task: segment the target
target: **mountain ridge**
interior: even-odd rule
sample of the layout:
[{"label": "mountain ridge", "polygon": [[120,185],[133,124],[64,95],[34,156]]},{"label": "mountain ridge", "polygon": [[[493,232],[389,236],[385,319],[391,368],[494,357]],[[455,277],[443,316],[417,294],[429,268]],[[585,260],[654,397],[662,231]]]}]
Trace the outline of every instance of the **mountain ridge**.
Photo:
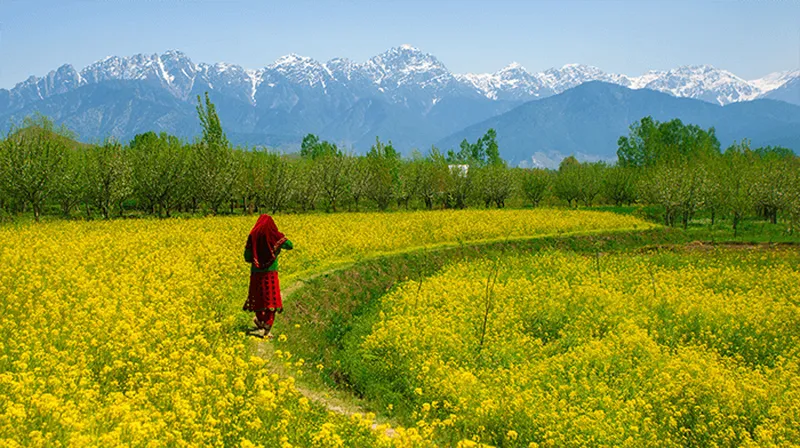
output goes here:
[{"label": "mountain ridge", "polygon": [[0,88],[0,123],[19,122],[25,115],[38,111],[51,115],[59,124],[66,124],[85,140],[96,140],[110,136],[128,140],[146,125],[189,139],[196,135],[195,98],[208,91],[234,144],[267,145],[286,150],[296,149],[305,133],[315,133],[353,151],[365,151],[377,136],[390,140],[405,153],[412,148],[423,148],[456,132],[531,101],[544,100],[591,81],[604,81],[631,88],[666,92],[677,97],[696,98],[710,103],[730,104],[767,96],[790,102],[796,97],[790,87],[800,83],[800,71],[776,73],[755,81],[746,81],[731,73],[706,65],[681,67],[665,71],[650,71],[638,77],[608,73],[589,65],[569,64],[539,73],[528,72],[521,64],[512,63],[492,74],[454,74],[434,55],[409,45],[398,46],[360,63],[337,57],[324,62],[292,53],[256,70],[229,63],[195,63],[184,52],[173,50],[151,55],[139,54],[127,57],[109,56],[78,70],[68,63],[40,78],[33,75],[10,90]]},{"label": "mountain ridge", "polygon": [[214,80],[219,80],[227,72],[225,80],[238,79],[251,88],[251,100],[263,82],[269,83],[268,73],[278,73],[295,83],[321,84],[324,88],[327,80],[343,81],[333,73],[343,73],[348,81],[360,78],[371,81],[380,89],[390,82],[394,88],[408,83],[414,72],[432,74],[419,84],[423,88],[454,81],[462,88],[471,88],[490,99],[512,96],[521,89],[526,93],[513,99],[531,100],[544,96],[539,92],[559,93],[587,81],[606,81],[634,89],[643,88],[665,92],[681,97],[690,97],[723,104],[754,99],[800,77],[800,70],[776,72],[748,82],[730,72],[707,65],[687,65],[667,70],[651,70],[639,76],[609,73],[590,65],[570,64],[536,73],[529,72],[521,64],[513,62],[493,73],[452,73],[434,56],[410,45],[392,48],[361,63],[338,57],[322,63],[312,58],[291,53],[262,68],[250,69],[224,62],[195,64],[186,54],[178,50],[168,50],[162,54],[136,54],[128,57],[108,56],[77,71],[71,64],[65,64],[41,77],[32,75],[11,89],[2,89],[17,97],[40,99],[87,84],[111,80],[160,80],[179,98],[186,99],[194,83],[199,81],[214,89]]}]

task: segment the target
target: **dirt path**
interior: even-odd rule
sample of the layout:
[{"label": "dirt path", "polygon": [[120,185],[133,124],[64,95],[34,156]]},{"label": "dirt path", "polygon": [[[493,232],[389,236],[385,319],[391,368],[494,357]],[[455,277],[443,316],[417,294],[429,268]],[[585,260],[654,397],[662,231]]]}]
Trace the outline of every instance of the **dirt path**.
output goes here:
[{"label": "dirt path", "polygon": [[[320,390],[309,385],[303,381],[298,381],[295,377],[295,389],[308,399],[321,405],[329,411],[348,417],[357,413],[364,415],[368,414],[355,399],[344,392],[339,392],[328,390]],[[266,360],[270,372],[285,377],[294,376],[283,363],[276,359],[274,343],[270,340],[251,337],[252,350],[255,355]],[[347,268],[345,266],[318,273],[304,279],[296,281],[281,292],[284,299],[288,298],[306,283],[316,278]],[[392,428],[398,426],[395,422],[383,421],[373,423],[372,429],[377,431],[380,425],[388,425],[383,431],[384,435],[394,438],[396,431]]]}]

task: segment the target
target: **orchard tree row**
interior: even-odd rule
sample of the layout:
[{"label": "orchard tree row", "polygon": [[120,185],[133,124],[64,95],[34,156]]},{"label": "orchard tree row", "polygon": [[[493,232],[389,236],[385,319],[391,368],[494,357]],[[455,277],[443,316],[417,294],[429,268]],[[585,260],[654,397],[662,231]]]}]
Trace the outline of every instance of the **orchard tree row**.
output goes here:
[{"label": "orchard tree row", "polygon": [[310,134],[303,139],[300,153],[287,155],[263,149],[234,148],[227,140],[214,106],[207,97],[199,100],[197,109],[203,132],[195,142],[188,143],[168,134],[149,132],[138,135],[126,145],[110,138],[99,144],[80,144],[66,128],[56,126],[46,117],[39,115],[25,119],[21,126],[13,128],[0,143],[0,206],[8,217],[31,211],[37,221],[43,214],[108,218],[142,213],[165,217],[178,213],[230,213],[331,211],[372,209],[385,210],[391,207],[463,208],[476,201],[502,207],[515,190],[514,180],[501,159],[493,129],[475,143],[463,143],[459,152],[445,155],[433,148],[426,157],[417,152],[405,160],[393,146],[378,139],[365,156],[347,154],[336,145]]},{"label": "orchard tree row", "polygon": [[403,157],[390,143],[377,139],[365,155],[354,155],[310,133],[303,139],[299,154],[283,154],[263,149],[234,148],[226,137],[213,104],[206,98],[198,98],[197,112],[204,132],[191,144],[167,134],[145,133],[124,144],[111,139],[99,144],[78,144],[68,130],[54,126],[46,117],[34,116],[10,131],[0,143],[0,206],[7,217],[30,211],[37,220],[43,214],[108,218],[136,214],[167,216],[177,214],[386,210],[400,208],[446,208],[560,205],[571,207],[583,206],[636,204],[660,206],[665,224],[686,226],[701,212],[713,222],[728,218],[735,228],[746,216],[759,216],[774,222],[781,220],[793,226],[800,220],[800,163],[792,150],[776,147],[752,148],[746,140],[722,150],[713,129],[707,130],[675,120],[660,123],[647,116],[631,127],[629,135],[619,138],[617,163],[581,162],[571,156],[564,159],[557,170],[512,168],[501,158],[495,130],[491,129],[474,143],[463,140],[458,150],[441,151],[436,148]]}]

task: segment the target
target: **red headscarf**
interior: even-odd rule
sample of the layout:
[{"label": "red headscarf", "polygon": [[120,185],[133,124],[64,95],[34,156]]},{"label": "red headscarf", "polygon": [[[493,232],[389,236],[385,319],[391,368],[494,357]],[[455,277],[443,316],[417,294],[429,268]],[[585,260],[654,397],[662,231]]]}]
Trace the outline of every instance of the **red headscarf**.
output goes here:
[{"label": "red headscarf", "polygon": [[250,233],[247,240],[247,247],[251,249],[253,254],[253,262],[256,268],[261,269],[269,267],[275,260],[279,252],[280,246],[288,239],[278,229],[272,217],[266,214],[261,214]]}]

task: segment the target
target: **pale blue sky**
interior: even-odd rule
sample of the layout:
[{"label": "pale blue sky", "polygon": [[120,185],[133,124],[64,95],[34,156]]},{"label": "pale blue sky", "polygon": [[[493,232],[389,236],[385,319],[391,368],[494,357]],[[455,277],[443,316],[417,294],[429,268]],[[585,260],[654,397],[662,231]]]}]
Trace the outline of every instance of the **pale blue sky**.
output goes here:
[{"label": "pale blue sky", "polygon": [[266,66],[282,55],[294,52],[323,61],[339,56],[361,62],[394,46],[409,43],[437,56],[453,72],[493,72],[515,60],[533,72],[570,63],[592,64],[606,71],[638,75],[649,69],[667,69],[686,64],[712,64],[750,80],[772,72],[800,68],[800,1],[691,1],[687,0],[549,1],[540,0],[486,1],[410,0],[264,1],[222,0],[34,1],[0,0],[0,87],[9,88],[33,74],[41,76],[67,62],[79,69],[108,55],[128,56],[137,53],[160,53],[171,48],[184,51],[196,62],[232,62],[251,69]]}]

